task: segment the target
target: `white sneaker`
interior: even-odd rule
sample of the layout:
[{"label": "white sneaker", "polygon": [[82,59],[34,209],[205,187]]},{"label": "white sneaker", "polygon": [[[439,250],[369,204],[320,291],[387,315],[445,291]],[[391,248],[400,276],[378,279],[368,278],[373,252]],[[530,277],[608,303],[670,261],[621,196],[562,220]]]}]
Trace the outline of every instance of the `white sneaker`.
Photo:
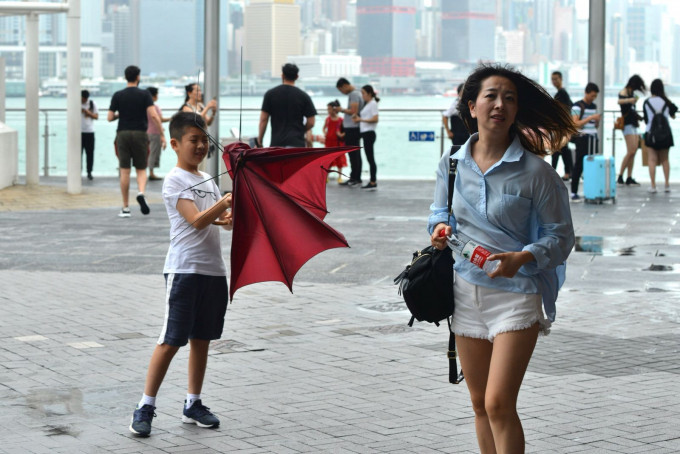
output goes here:
[{"label": "white sneaker", "polygon": [[665,186],[664,192],[666,193],[670,193],[671,191],[670,186]]},{"label": "white sneaker", "polygon": [[127,208],[122,208],[119,214],[118,213],[118,217],[123,218],[129,218],[131,217],[131,213],[129,207],[125,207]]},{"label": "white sneaker", "polygon": [[653,194],[657,193],[657,189],[655,187],[651,187],[649,188],[648,189],[648,193]]}]

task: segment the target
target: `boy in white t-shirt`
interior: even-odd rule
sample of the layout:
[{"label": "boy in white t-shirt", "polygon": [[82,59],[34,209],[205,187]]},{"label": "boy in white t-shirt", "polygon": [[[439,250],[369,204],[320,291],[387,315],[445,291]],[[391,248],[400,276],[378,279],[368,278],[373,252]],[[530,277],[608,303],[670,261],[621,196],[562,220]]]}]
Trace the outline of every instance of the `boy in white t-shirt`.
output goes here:
[{"label": "boy in white t-shirt", "polygon": [[201,391],[206,368],[210,340],[219,339],[222,333],[229,295],[226,274],[226,267],[221,254],[219,225],[231,230],[231,194],[220,197],[219,188],[208,174],[197,170],[208,151],[209,146],[204,119],[194,113],[180,112],[173,116],[170,125],[171,145],[177,155],[177,166],[168,173],[163,184],[163,197],[170,221],[170,244],[164,268],[166,283],[166,303],[164,324],[149,364],[143,397],[136,408],[129,428],[132,433],[141,436],[149,436],[156,406],[156,396],[173,357],[180,347],[190,343],[188,378],[188,392],[184,407],[182,419],[184,423],[194,423],[201,427],[218,427],[220,422],[201,401]]}]

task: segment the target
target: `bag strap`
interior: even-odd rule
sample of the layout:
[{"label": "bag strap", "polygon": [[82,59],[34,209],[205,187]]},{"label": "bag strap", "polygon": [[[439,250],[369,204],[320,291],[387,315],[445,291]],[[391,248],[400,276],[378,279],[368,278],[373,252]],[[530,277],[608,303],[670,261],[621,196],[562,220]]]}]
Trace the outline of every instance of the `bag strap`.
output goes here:
[{"label": "bag strap", "polygon": [[[457,355],[455,343],[455,336],[451,331],[451,317],[447,317],[447,321],[449,329],[449,342],[447,354],[447,357],[449,361],[449,382],[453,384],[459,384],[464,378],[462,369],[459,375],[456,361]],[[452,213],[452,203],[458,160],[456,159],[450,158],[448,193],[448,212],[450,216]],[[450,152],[450,157],[461,148],[461,145],[452,145]]]},{"label": "bag strap", "polygon": [[451,318],[446,318],[449,326],[449,334],[450,332],[448,349],[447,353],[447,357],[449,361],[449,382],[452,384],[458,384],[464,380],[463,370],[461,369],[460,373],[458,373],[457,364],[457,353],[455,343],[455,335],[451,331]]},{"label": "bag strap", "polygon": [[579,106],[580,110],[579,120],[582,120],[585,112],[585,108],[586,106],[584,101],[580,100],[575,103],[575,104]]},{"label": "bag strap", "polygon": [[[452,200],[454,189],[455,179],[457,170],[457,166],[458,160],[450,158],[448,186],[448,212],[450,216],[452,213]],[[462,147],[459,145],[452,145],[449,155],[450,157]]]}]

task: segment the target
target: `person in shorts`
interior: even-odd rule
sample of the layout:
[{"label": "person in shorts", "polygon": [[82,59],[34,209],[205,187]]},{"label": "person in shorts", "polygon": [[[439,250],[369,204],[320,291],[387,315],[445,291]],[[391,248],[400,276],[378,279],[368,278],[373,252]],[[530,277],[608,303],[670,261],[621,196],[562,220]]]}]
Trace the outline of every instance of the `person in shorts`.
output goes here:
[{"label": "person in shorts", "polygon": [[198,170],[198,166],[207,154],[209,147],[208,137],[203,131],[206,127],[204,120],[198,114],[179,112],[173,116],[170,125],[171,146],[177,155],[177,166],[166,175],[163,186],[163,197],[170,222],[170,243],[164,267],[166,289],[163,325],[149,364],[143,395],[133,414],[129,430],[137,436],[149,436],[156,407],[156,396],[172,360],[180,347],[190,344],[187,393],[182,415],[182,422],[196,424],[200,427],[213,428],[219,426],[220,421],[202,402],[201,395],[210,341],[221,337],[229,296],[225,264],[221,254],[219,225],[231,230],[231,193],[221,197],[218,187],[208,174]]},{"label": "person in shorts", "polygon": [[441,250],[447,247],[445,236],[454,232],[464,241],[473,240],[493,253],[487,259],[498,266],[489,274],[468,260],[456,256],[454,285],[455,307],[452,328],[475,415],[475,425],[480,452],[524,453],[524,434],[516,406],[519,390],[540,332],[547,334],[550,324],[555,318],[555,302],[559,288],[564,281],[566,260],[574,244],[574,237],[568,192],[561,178],[543,158],[551,150],[561,149],[558,145],[577,131],[568,112],[538,84],[510,67],[482,64],[467,78],[458,105],[458,110],[472,136],[451,158],[458,160],[451,214],[448,210],[448,185],[449,157],[446,153],[438,167],[434,201],[428,225],[432,245]]},{"label": "person in shorts", "polygon": [[[626,145],[626,154],[622,159],[619,173],[616,184],[630,186],[640,186],[638,182],[632,176],[635,159],[635,155],[640,145],[639,122],[642,119],[636,110],[636,104],[639,98],[638,93],[645,93],[647,88],[642,78],[638,75],[633,75],[629,79],[626,85],[618,94],[618,103],[620,107],[621,115],[624,119],[624,127],[622,131]],[[624,180],[623,176],[627,170],[628,177]]]},{"label": "person in shorts", "polygon": [[[160,167],[160,159],[161,151],[166,148],[166,142],[163,129],[158,130],[152,118],[150,118],[147,113],[148,123],[147,133],[149,141],[149,156],[148,160],[149,176],[149,180],[154,181],[162,180],[162,178],[154,173],[154,169]],[[147,87],[147,89],[151,95],[154,103],[154,110],[163,123],[170,120],[170,118],[163,118],[161,108],[156,104],[158,100],[158,87]]]},{"label": "person in shorts", "polygon": [[115,145],[119,161],[120,185],[123,202],[123,207],[118,216],[124,218],[129,218],[131,214],[129,207],[129,189],[131,169],[131,165],[135,166],[138,191],[136,199],[140,206],[142,214],[147,215],[150,211],[144,193],[147,181],[146,169],[149,144],[147,133],[148,123],[147,117],[151,118],[157,128],[162,129],[161,120],[156,112],[151,95],[148,91],[138,88],[141,70],[136,66],[128,66],[125,70],[126,88],[118,91],[112,96],[107,118],[109,122],[118,120],[118,124]]}]

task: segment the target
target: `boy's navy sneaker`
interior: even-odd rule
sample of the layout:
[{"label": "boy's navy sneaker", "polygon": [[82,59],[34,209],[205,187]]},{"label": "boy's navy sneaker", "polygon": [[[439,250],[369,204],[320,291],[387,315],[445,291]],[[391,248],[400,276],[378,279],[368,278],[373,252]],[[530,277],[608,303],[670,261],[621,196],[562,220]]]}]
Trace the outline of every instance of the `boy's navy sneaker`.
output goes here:
[{"label": "boy's navy sneaker", "polygon": [[186,409],[186,400],[182,418],[183,423],[191,423],[204,428],[217,428],[220,424],[219,419],[209,411],[209,408],[203,405],[201,399],[197,399],[190,408]]},{"label": "boy's navy sneaker", "polygon": [[155,411],[156,407],[147,404],[142,406],[141,408],[135,408],[129,429],[134,434],[144,437],[150,436],[151,428],[151,424],[154,417],[156,416]]},{"label": "boy's navy sneaker", "polygon": [[146,201],[144,194],[141,193],[137,195],[136,199],[140,206],[141,211],[143,215],[147,215],[150,213],[150,209]]}]

